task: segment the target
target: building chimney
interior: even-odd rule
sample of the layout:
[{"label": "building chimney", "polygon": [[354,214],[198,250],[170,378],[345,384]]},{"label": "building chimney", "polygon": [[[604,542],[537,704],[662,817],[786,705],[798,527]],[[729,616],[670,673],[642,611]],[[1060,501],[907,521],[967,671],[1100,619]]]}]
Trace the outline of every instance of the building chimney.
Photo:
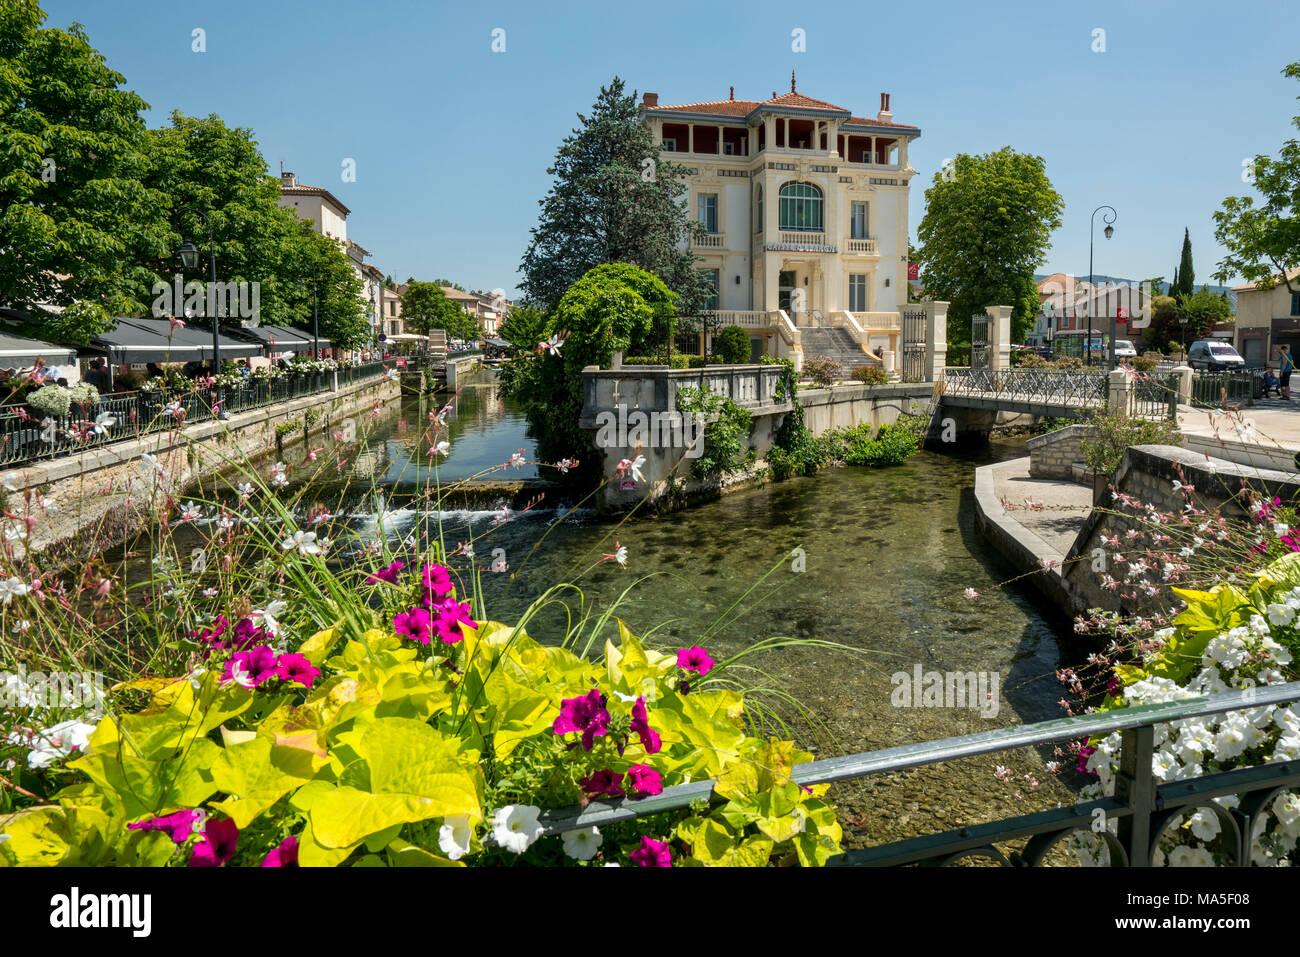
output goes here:
[{"label": "building chimney", "polygon": [[281,171],[281,187],[293,187],[298,185],[295,173]]},{"label": "building chimney", "polygon": [[729,100],[734,102],[734,85],[730,87],[730,91]]},{"label": "building chimney", "polygon": [[890,93],[881,92],[881,107],[877,118],[881,121],[887,122],[891,121],[893,115],[890,111]]},{"label": "building chimney", "polygon": [[645,92],[643,95],[643,99],[642,104],[643,108],[656,108],[658,105],[658,93]]}]

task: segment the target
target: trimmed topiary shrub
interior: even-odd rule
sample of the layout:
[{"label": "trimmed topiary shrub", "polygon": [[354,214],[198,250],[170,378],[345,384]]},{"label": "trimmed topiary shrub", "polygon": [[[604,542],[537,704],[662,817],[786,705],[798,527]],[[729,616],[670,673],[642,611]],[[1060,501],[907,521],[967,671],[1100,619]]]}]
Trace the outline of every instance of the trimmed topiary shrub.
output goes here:
[{"label": "trimmed topiary shrub", "polygon": [[751,355],[751,345],[749,336],[742,327],[735,325],[729,325],[721,330],[715,341],[715,351],[723,362],[736,364],[748,362]]}]

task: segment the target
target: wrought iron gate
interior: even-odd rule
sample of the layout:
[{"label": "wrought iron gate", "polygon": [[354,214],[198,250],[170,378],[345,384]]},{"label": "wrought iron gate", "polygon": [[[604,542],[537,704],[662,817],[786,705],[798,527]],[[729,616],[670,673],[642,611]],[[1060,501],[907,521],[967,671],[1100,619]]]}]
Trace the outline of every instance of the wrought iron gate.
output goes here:
[{"label": "wrought iron gate", "polygon": [[989,316],[985,313],[972,315],[971,350],[970,368],[975,369],[989,369],[989,352],[988,348],[989,328]]},{"label": "wrought iron gate", "polygon": [[920,382],[927,381],[925,366],[927,322],[927,312],[923,309],[903,309],[902,314],[902,336],[901,381],[906,382]]}]

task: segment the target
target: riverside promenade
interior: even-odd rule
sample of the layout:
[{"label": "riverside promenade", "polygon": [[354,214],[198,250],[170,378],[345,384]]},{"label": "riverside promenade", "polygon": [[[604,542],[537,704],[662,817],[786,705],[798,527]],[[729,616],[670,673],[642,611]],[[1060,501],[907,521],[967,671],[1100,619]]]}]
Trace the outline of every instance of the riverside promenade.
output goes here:
[{"label": "riverside promenade", "polygon": [[[976,469],[975,498],[977,527],[1010,563],[1061,609],[1069,612],[1076,603],[1062,574],[1068,555],[1088,521],[1094,503],[1090,477],[1076,465],[1071,477],[1031,475],[1032,454]],[[1180,406],[1177,420],[1187,449],[1207,472],[1276,481],[1284,476],[1300,482],[1295,456],[1300,452],[1300,401],[1263,400],[1237,413]]]}]

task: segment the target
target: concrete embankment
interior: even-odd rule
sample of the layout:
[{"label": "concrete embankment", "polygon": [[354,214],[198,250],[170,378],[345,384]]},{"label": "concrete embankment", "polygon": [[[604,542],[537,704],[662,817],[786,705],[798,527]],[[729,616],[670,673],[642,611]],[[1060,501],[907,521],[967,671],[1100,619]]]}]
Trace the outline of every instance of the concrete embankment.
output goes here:
[{"label": "concrete embankment", "polygon": [[[224,421],[208,421],[87,449],[77,454],[29,464],[3,473],[9,511],[20,516],[27,514],[29,496],[36,491],[57,504],[57,510],[36,511],[27,546],[37,552],[58,544],[79,555],[91,555],[129,538],[153,518],[158,503],[214,475],[313,438],[330,437],[349,428],[362,429],[361,416],[400,398],[396,379],[378,378],[236,414]],[[151,455],[160,469],[147,464]]]}]

